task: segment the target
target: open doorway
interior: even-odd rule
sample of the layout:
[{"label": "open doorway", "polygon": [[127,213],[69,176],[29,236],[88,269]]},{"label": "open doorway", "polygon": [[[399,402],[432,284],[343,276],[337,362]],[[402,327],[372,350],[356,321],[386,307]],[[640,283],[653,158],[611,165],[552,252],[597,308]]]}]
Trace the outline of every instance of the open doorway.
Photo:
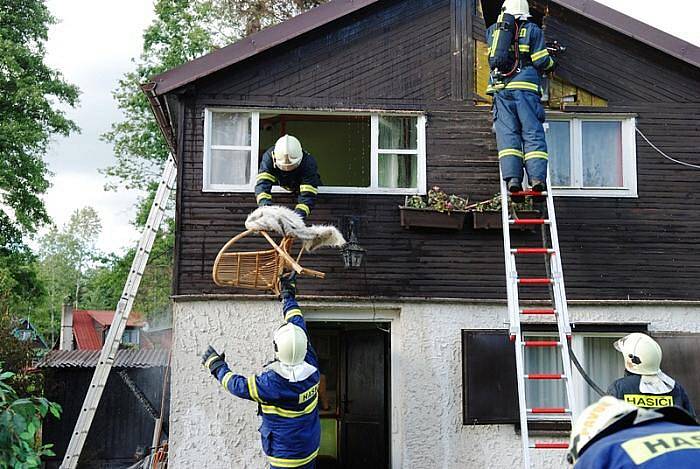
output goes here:
[{"label": "open doorway", "polygon": [[390,373],[389,324],[373,323],[308,322],[308,327],[312,342],[319,356],[321,376],[319,391],[322,438],[318,461],[318,469],[341,469],[390,468],[390,429],[389,425],[390,393]]}]

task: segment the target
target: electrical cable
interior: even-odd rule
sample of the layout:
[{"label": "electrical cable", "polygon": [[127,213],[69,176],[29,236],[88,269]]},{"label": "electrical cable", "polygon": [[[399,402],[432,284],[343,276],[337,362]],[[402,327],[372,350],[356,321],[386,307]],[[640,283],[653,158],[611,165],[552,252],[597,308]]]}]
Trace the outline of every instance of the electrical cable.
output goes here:
[{"label": "electrical cable", "polygon": [[700,165],[696,165],[678,160],[671,157],[665,153],[652,143],[640,129],[635,126],[636,131],[649,145],[661,155],[665,158],[675,163],[688,167],[695,169],[700,169]]}]

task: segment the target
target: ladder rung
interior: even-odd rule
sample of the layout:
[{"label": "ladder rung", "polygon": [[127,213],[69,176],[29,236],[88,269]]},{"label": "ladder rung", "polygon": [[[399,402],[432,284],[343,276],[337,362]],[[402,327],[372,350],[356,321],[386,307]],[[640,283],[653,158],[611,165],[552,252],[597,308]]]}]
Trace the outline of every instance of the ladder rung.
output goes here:
[{"label": "ladder rung", "polygon": [[526,340],[522,342],[525,347],[556,347],[560,345],[559,341],[552,341],[532,340]]},{"label": "ladder rung", "polygon": [[555,309],[551,308],[541,308],[539,309],[523,309],[519,312],[522,314],[537,315],[554,315],[556,311]]},{"label": "ladder rung", "polygon": [[529,196],[536,197],[546,196],[548,192],[544,191],[540,192],[531,190],[526,190],[522,191],[511,192],[508,194],[512,197],[525,197]]},{"label": "ladder rung", "polygon": [[518,248],[514,249],[510,249],[512,254],[554,254],[556,250],[547,248]]},{"label": "ladder rung", "polygon": [[536,442],[530,445],[530,448],[535,449],[568,449],[570,443],[558,442]]},{"label": "ladder rung", "polygon": [[510,224],[519,225],[538,225],[549,224],[551,220],[547,219],[522,219],[518,218],[520,219],[514,219],[516,220],[510,219],[509,222]]},{"label": "ladder rung", "polygon": [[565,375],[561,374],[528,374],[524,375],[525,379],[536,380],[555,380],[566,379]]},{"label": "ladder rung", "polygon": [[554,283],[553,279],[547,278],[519,278],[518,283],[522,285],[547,285],[552,284]]},{"label": "ladder rung", "polygon": [[570,410],[566,408],[562,407],[557,407],[549,408],[542,407],[538,408],[527,409],[528,413],[535,414],[565,414],[570,412]]}]

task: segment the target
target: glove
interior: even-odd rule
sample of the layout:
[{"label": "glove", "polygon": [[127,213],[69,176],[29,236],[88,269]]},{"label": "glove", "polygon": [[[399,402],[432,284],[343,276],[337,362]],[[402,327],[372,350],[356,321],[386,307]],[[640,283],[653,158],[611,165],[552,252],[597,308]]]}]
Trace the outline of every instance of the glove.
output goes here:
[{"label": "glove", "polygon": [[219,368],[226,365],[225,359],[225,355],[223,352],[220,356],[210,344],[207,349],[202,356],[202,364],[209,370],[212,375],[216,377],[216,373]]},{"label": "glove", "polygon": [[283,299],[290,298],[294,298],[296,295],[296,277],[297,273],[294,271],[283,274],[280,277],[280,289],[281,295]]}]

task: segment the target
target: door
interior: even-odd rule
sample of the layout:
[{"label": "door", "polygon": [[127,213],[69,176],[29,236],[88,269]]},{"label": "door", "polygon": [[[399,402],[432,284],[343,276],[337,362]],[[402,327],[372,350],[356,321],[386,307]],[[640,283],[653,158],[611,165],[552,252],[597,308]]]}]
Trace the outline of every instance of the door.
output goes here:
[{"label": "door", "polygon": [[373,324],[317,324],[309,323],[311,339],[319,355],[322,380],[319,390],[322,433],[321,451],[318,460],[318,469],[381,469],[389,467],[389,421],[388,417],[389,401],[389,334]]}]

